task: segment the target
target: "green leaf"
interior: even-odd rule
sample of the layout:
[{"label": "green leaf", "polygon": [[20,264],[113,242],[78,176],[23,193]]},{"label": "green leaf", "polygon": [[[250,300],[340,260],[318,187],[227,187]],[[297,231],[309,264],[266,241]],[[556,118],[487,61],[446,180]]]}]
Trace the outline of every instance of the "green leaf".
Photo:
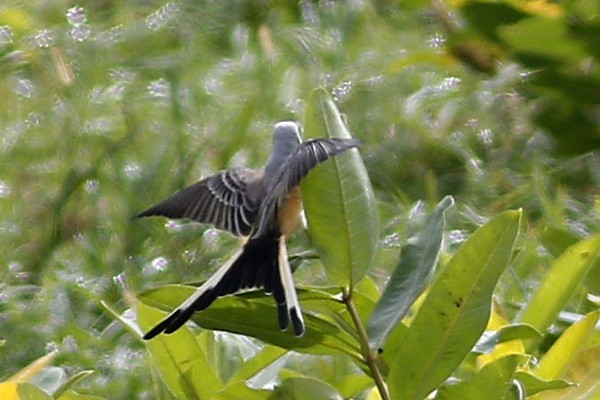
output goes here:
[{"label": "green leaf", "polygon": [[[377,298],[380,296],[380,290],[372,279],[367,275],[354,289],[352,296],[352,301],[359,317],[363,324],[364,325],[374,310]],[[352,327],[351,331],[354,335],[356,332],[356,328],[354,324],[347,308],[344,308],[340,314],[348,317],[347,321],[352,323]]]},{"label": "green leaf", "polygon": [[340,393],[335,390],[332,386],[325,382],[314,378],[302,377],[292,377],[284,380],[276,390],[272,398],[277,399],[311,400],[319,399],[344,400]]},{"label": "green leaf", "polygon": [[597,362],[600,358],[600,346],[596,346],[582,351],[574,358],[565,374],[569,380],[577,384],[559,392],[560,396],[556,396],[551,399],[556,399],[565,400],[580,399],[585,400],[592,399],[597,400],[600,396],[600,363]]},{"label": "green leaf", "polygon": [[267,345],[260,352],[250,359],[246,361],[243,365],[227,382],[227,387],[238,382],[244,382],[260,372],[287,353],[288,351],[279,347]]},{"label": "green leaf", "polygon": [[445,223],[444,216],[446,210],[454,204],[453,198],[447,195],[438,205],[428,218],[422,230],[415,236],[411,237],[402,249],[400,259],[389,280],[368,322],[367,329],[370,349],[379,349],[392,330],[404,317],[417,297],[423,292],[431,277],[438,259],[441,248]]},{"label": "green leaf", "polygon": [[[50,400],[53,398],[36,386],[32,384],[26,383],[18,383],[16,387],[17,397],[18,400]],[[7,398],[10,399],[10,397]]]},{"label": "green leaf", "polygon": [[543,379],[554,379],[562,377],[564,371],[568,368],[572,361],[584,348],[590,336],[593,332],[600,316],[600,311],[595,311],[587,315],[581,320],[569,327],[552,346],[540,361],[534,373]]},{"label": "green leaf", "polygon": [[571,384],[564,380],[546,380],[542,379],[531,373],[524,371],[518,371],[514,377],[525,387],[527,395],[531,395],[548,390],[552,390],[565,388],[570,386]]},{"label": "green leaf", "polygon": [[521,211],[506,211],[497,216],[484,226],[478,229],[461,247],[437,277],[409,328],[401,327],[402,334],[390,336],[389,344],[399,350],[390,356],[393,357],[388,380],[392,398],[399,400],[421,400],[444,381],[464,359],[483,332],[490,316],[491,299],[494,288],[500,276],[508,264],[519,228],[521,215]]},{"label": "green leaf", "polygon": [[600,293],[600,259],[597,259],[595,263],[591,267],[587,274],[584,282],[589,292],[596,293]]},{"label": "green leaf", "polygon": [[78,383],[82,380],[89,376],[95,372],[92,370],[86,370],[78,373],[71,377],[58,388],[52,395],[56,398],[61,398],[62,394],[70,390]]},{"label": "green leaf", "polygon": [[359,393],[366,391],[374,386],[374,381],[370,376],[362,374],[348,374],[343,377],[341,381],[334,382],[336,390],[338,390],[343,397],[350,399],[361,398]]},{"label": "green leaf", "polygon": [[28,381],[34,377],[50,365],[51,362],[55,359],[58,354],[58,350],[54,350],[38,358],[20,370],[9,378],[9,380],[15,381],[19,382]]},{"label": "green leaf", "polygon": [[[525,307],[518,320],[531,325],[541,332],[545,331],[556,318],[560,311],[564,308],[578,286],[584,279],[588,271],[597,261],[600,254],[600,234],[579,242],[569,247],[559,258],[555,260],[532,299]],[[526,344],[531,348],[537,345],[540,341],[531,341]]]},{"label": "green leaf", "polygon": [[[351,150],[332,159],[311,171],[301,184],[302,200],[308,223],[309,233],[327,273],[332,282],[343,287],[351,287],[359,282],[372,264],[377,244],[378,233],[376,209],[372,187],[363,162],[357,150]],[[325,137],[336,138],[350,138],[351,136],[333,100],[324,89],[319,88],[312,93],[307,103],[304,127],[307,138]]]},{"label": "green leaf", "polygon": [[579,241],[579,238],[565,228],[549,224],[549,225],[543,227],[540,233],[539,238],[544,247],[555,257],[559,257],[568,247]]},{"label": "green leaf", "polygon": [[0,399],[5,400],[53,400],[50,396],[34,385],[27,383],[22,383],[14,381],[7,381],[3,382],[0,382]]},{"label": "green leaf", "polygon": [[[207,361],[205,356],[201,351],[195,338],[186,326],[169,335],[161,335],[151,340],[145,342],[154,362],[158,368],[164,383],[175,397],[179,399],[202,399],[211,398],[213,394],[222,388],[222,384],[214,372],[214,368]],[[147,330],[166,316],[165,313],[138,302],[137,308],[138,320],[142,329]]]},{"label": "green leaf", "polygon": [[528,358],[524,355],[513,354],[499,359],[491,363],[487,364],[470,379],[451,384],[446,384],[439,389],[436,400],[479,400],[483,399],[490,400],[504,400],[512,389],[513,385],[513,379],[517,366]]},{"label": "green leaf", "polygon": [[501,38],[516,52],[520,52],[536,54],[540,55],[554,61],[555,63],[576,64],[582,61],[588,54],[584,43],[573,38],[568,32],[569,28],[567,23],[562,19],[546,17],[529,17],[521,20],[512,25],[500,27],[498,31]]},{"label": "green leaf", "polygon": [[541,333],[531,326],[526,324],[512,324],[503,327],[496,331],[486,331],[480,339],[473,349],[473,352],[478,353],[488,353],[492,351],[497,344],[513,340],[519,340],[538,339],[542,337]]},{"label": "green leaf", "polygon": [[[337,354],[341,351],[356,358],[360,357],[359,347],[353,337],[344,332],[335,324],[321,317],[306,313],[304,316],[307,329],[303,337],[297,337],[289,332],[280,330],[277,321],[277,311],[274,301],[269,297],[262,295],[258,297],[259,292],[255,292],[219,298],[208,309],[195,313],[192,319],[200,326],[208,329],[219,330],[251,336],[286,349],[301,352],[315,354]],[[139,294],[138,299],[151,306],[167,311],[173,310],[190,295],[194,292],[195,288],[189,286],[169,285]],[[299,293],[301,299],[314,296],[321,303],[326,293],[319,291],[304,291]],[[307,302],[301,301],[304,306]]]},{"label": "green leaf", "polygon": [[469,21],[469,26],[480,32],[489,40],[496,42],[500,41],[497,33],[498,29],[503,26],[509,26],[527,17],[526,14],[505,3],[487,3],[475,1],[469,1],[460,9],[461,13]]},{"label": "green leaf", "polygon": [[234,399],[255,400],[263,400],[268,398],[273,392],[266,390],[260,390],[252,389],[243,382],[237,382],[233,384],[226,386],[226,388],[219,392],[214,395],[210,400],[230,400]]}]

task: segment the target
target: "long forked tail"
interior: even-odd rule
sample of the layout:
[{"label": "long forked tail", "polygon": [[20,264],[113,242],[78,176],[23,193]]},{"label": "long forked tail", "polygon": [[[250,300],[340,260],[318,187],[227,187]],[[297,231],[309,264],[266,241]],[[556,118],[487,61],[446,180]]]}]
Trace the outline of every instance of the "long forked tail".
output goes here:
[{"label": "long forked tail", "polygon": [[284,236],[276,237],[267,235],[249,240],[232,258],[217,271],[185,301],[162,321],[143,336],[146,341],[161,333],[172,333],[189,320],[195,311],[200,311],[210,306],[215,299],[222,296],[234,293],[242,289],[263,287],[266,293],[272,294],[277,304],[279,325],[282,330],[287,329],[291,320],[295,334],[300,337],[305,331],[304,323],[294,284],[291,269],[289,265]]}]

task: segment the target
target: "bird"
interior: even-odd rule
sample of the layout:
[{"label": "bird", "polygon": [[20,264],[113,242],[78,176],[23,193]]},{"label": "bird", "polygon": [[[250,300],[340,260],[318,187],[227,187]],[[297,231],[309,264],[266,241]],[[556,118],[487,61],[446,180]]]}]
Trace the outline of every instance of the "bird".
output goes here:
[{"label": "bird", "polygon": [[361,145],[362,141],[352,138],[319,138],[302,141],[299,125],[293,121],[281,121],[274,126],[271,154],[262,171],[236,167],[221,171],[181,190],[165,200],[137,214],[137,218],[159,216],[171,219],[188,219],[198,222],[212,224],[215,228],[227,231],[233,235],[247,238],[242,247],[189,297],[165,318],[144,335],[142,339],[149,340],[162,333],[173,333],[189,320],[194,313],[210,306],[217,298],[253,288],[263,288],[265,293],[272,295],[276,302],[279,328],[283,331],[288,329],[290,321],[296,336],[302,336],[306,330],[287,255],[286,238],[293,233],[299,220],[302,208],[299,185],[302,179],[314,168],[331,157]]}]

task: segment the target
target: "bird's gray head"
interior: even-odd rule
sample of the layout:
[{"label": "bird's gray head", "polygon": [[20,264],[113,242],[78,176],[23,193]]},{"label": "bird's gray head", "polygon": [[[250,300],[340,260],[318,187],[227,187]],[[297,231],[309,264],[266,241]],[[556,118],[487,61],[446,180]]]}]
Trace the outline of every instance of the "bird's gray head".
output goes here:
[{"label": "bird's gray head", "polygon": [[291,121],[283,121],[276,124],[274,129],[273,144],[274,148],[280,146],[286,146],[295,148],[296,146],[302,142],[301,138],[298,123]]},{"label": "bird's gray head", "polygon": [[302,142],[299,127],[297,123],[292,121],[283,121],[276,124],[274,129],[272,154],[265,167],[265,173],[268,174],[275,172],[278,167]]}]

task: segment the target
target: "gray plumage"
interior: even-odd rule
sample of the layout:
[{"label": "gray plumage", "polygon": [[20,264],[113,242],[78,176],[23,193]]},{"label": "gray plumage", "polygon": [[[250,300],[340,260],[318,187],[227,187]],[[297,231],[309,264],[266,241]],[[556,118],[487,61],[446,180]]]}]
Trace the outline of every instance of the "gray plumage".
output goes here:
[{"label": "gray plumage", "polygon": [[136,217],[162,216],[174,219],[187,218],[198,222],[213,224],[216,228],[225,230],[237,236],[247,236],[250,232],[258,210],[260,189],[257,187],[262,184],[263,172],[239,168],[231,168],[206,178],[180,191],[158,204],[136,215]]},{"label": "gray plumage", "polygon": [[249,236],[248,241],[231,259],[220,268],[182,304],[161,322],[144,335],[144,339],[150,339],[161,332],[172,333],[188,320],[194,312],[205,309],[218,297],[234,293],[242,289],[263,287],[268,294],[272,294],[277,303],[279,325],[282,330],[287,328],[291,322],[296,335],[303,335],[305,328],[294,285],[291,269],[288,262],[284,235],[289,233],[282,231],[280,216],[288,214],[282,211],[292,192],[312,168],[331,157],[351,148],[359,146],[361,142],[354,139],[312,139],[302,144],[298,124],[286,121],[277,124],[274,130],[272,154],[262,171],[234,168],[222,171],[180,191],[162,202],[138,214],[137,217],[160,216],[171,218],[188,218],[199,222],[212,224],[217,228],[226,230],[237,236]]}]

